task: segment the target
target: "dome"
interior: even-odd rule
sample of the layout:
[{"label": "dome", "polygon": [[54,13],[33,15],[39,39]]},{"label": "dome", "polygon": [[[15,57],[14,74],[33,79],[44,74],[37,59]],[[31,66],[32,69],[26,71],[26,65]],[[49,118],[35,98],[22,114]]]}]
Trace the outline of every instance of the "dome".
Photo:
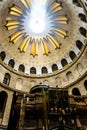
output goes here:
[{"label": "dome", "polygon": [[0,130],[60,130],[86,130],[87,128],[87,0],[0,0]]},{"label": "dome", "polygon": [[[47,0],[41,1],[43,0],[37,2],[36,0],[33,1],[29,0],[9,0],[7,1],[1,1],[0,14],[1,19],[0,22],[0,47],[1,67],[0,65],[1,71],[1,75],[9,74],[10,80],[7,86],[9,88],[27,92],[35,85],[41,83],[52,86],[57,86],[61,88],[67,87],[70,84],[76,81],[80,78],[86,73],[87,67],[86,53],[87,47],[86,49],[87,39],[87,27],[86,14],[85,7],[83,7],[81,3],[70,0],[51,0],[45,1]],[[2,83],[4,82],[2,77],[1,82]]]}]

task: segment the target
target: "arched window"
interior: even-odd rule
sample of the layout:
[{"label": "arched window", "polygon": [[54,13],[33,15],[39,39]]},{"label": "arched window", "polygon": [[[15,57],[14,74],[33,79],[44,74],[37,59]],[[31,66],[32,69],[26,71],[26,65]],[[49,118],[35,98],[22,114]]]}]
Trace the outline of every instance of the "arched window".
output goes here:
[{"label": "arched window", "polygon": [[63,67],[67,65],[68,63],[66,59],[62,59],[61,62],[61,63]]},{"label": "arched window", "polygon": [[8,64],[11,68],[14,68],[15,63],[13,59],[11,59]]},{"label": "arched window", "polygon": [[42,74],[44,74],[48,73],[47,69],[48,68],[44,67],[42,69]]},{"label": "arched window", "polygon": [[78,0],[73,0],[73,2],[76,6],[81,7],[80,2],[79,4]]},{"label": "arched window", "polygon": [[22,72],[26,71],[25,70],[25,68],[23,64],[20,65],[18,70]]},{"label": "arched window", "polygon": [[80,92],[78,88],[73,88],[72,93],[73,95],[77,96],[81,96]]},{"label": "arched window", "polygon": [[79,50],[81,50],[83,45],[81,41],[77,40],[76,42],[76,46],[77,46]]},{"label": "arched window", "polygon": [[82,27],[79,29],[81,34],[86,37],[86,32],[87,32],[85,28]]},{"label": "arched window", "polygon": [[11,76],[10,75],[9,73],[6,73],[4,77],[3,82],[4,84],[9,85]]},{"label": "arched window", "polygon": [[73,60],[77,57],[76,56],[75,52],[71,51],[70,51],[69,55],[72,60]]},{"label": "arched window", "polygon": [[86,22],[86,16],[85,15],[80,13],[79,16],[79,17],[82,21]]},{"label": "arched window", "polygon": [[3,51],[0,53],[0,57],[2,61],[5,59],[6,55],[4,51]]},{"label": "arched window", "polygon": [[66,74],[67,79],[68,81],[72,81],[74,78],[71,71],[68,71]]},{"label": "arched window", "polygon": [[58,70],[58,66],[55,64],[53,64],[52,67],[52,71],[54,71]]},{"label": "arched window", "polygon": [[8,95],[7,94],[5,91],[1,91],[0,94],[0,116],[2,119],[4,112],[5,108]]},{"label": "arched window", "polygon": [[85,80],[84,84],[86,91],[87,89],[87,80]]},{"label": "arched window", "polygon": [[30,70],[30,74],[36,74],[36,68],[34,67],[33,66]]}]

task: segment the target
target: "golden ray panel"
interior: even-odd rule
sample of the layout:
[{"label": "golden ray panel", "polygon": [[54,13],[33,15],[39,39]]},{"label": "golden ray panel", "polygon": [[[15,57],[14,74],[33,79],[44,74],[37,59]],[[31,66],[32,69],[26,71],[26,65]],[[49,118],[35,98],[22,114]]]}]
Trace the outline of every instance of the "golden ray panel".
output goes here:
[{"label": "golden ray panel", "polygon": [[[42,32],[38,34],[37,32],[37,34],[31,33],[31,31],[29,27],[27,27],[27,25],[30,21],[29,22],[31,14],[32,16],[30,9],[31,11],[32,0],[21,0],[21,2],[25,8],[24,7],[24,11],[19,5],[15,5],[10,8],[10,12],[9,12],[11,19],[6,21],[6,25],[7,30],[12,30],[12,34],[9,36],[10,40],[13,44],[19,43],[18,46],[18,50],[19,48],[20,52],[26,52],[30,47],[29,53],[31,54],[29,55],[35,56],[39,54],[39,46],[41,46],[43,54],[43,55],[47,55],[52,52],[51,51],[50,45],[54,47],[54,49],[59,49],[60,47],[60,40],[59,42],[58,37],[63,38],[63,39],[67,37],[67,31],[62,27],[65,26],[68,24],[68,18],[65,14],[63,15],[62,16],[60,12],[63,11],[63,7],[62,6],[60,3],[55,1],[48,5],[46,11],[47,9],[46,15],[47,19],[49,22],[47,23],[47,27],[45,27],[45,31]],[[59,26],[62,25],[64,26]]]}]

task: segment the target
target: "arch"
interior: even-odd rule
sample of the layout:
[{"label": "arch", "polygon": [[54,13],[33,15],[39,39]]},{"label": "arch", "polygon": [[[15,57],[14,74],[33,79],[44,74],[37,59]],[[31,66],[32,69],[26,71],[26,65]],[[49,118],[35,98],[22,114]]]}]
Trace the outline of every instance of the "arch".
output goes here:
[{"label": "arch", "polygon": [[48,91],[49,87],[48,85],[44,85],[40,84],[41,85],[32,86],[34,87],[30,89],[30,93],[38,93],[44,90],[44,91]]},{"label": "arch", "polygon": [[87,80],[84,81],[84,86],[87,91]]},{"label": "arch", "polygon": [[8,95],[5,91],[1,91],[0,94],[0,115],[1,119],[3,116],[6,104]]},{"label": "arch", "polygon": [[79,16],[79,17],[82,21],[86,22],[86,16],[84,14],[80,13]]},{"label": "arch", "polygon": [[58,70],[58,66],[55,64],[53,64],[52,67],[52,71],[54,71]]},{"label": "arch", "polygon": [[73,0],[73,4],[74,4],[79,7],[81,7],[80,2],[79,4],[78,0]]},{"label": "arch", "polygon": [[78,88],[73,88],[72,90],[72,94],[76,96],[81,96],[80,92]]},{"label": "arch", "polygon": [[87,34],[87,30],[84,28],[82,27],[81,26],[79,30],[81,34],[82,34],[85,38]]},{"label": "arch", "polygon": [[42,71],[41,69],[42,73],[43,74],[49,73],[48,72],[48,71],[46,67],[42,67]]},{"label": "arch", "polygon": [[26,71],[25,70],[25,66],[22,64],[20,65],[18,70],[22,72]]},{"label": "arch", "polygon": [[9,85],[11,76],[10,75],[9,73],[5,73],[5,75],[3,81],[4,84]]},{"label": "arch", "polygon": [[80,74],[83,70],[83,67],[81,63],[78,63],[76,67],[76,68]]},{"label": "arch", "polygon": [[3,50],[0,54],[0,57],[3,62],[6,56],[6,54]]},{"label": "arch", "polygon": [[66,74],[66,76],[68,80],[68,81],[72,81],[74,78],[71,71],[68,71]]},{"label": "arch", "polygon": [[73,60],[77,57],[74,51],[70,51],[69,55],[72,60]]},{"label": "arch", "polygon": [[79,40],[77,40],[76,43],[76,45],[80,51],[82,49],[83,43]]},{"label": "arch", "polygon": [[14,68],[15,63],[13,59],[9,60],[9,61],[8,65],[12,68]]},{"label": "arch", "polygon": [[19,78],[18,78],[16,82],[16,89],[21,90],[23,86],[23,80]]},{"label": "arch", "polygon": [[36,74],[36,69],[37,68],[34,67],[30,68],[30,74]]},{"label": "arch", "polygon": [[62,66],[65,67],[68,63],[66,59],[62,59],[61,62]]}]

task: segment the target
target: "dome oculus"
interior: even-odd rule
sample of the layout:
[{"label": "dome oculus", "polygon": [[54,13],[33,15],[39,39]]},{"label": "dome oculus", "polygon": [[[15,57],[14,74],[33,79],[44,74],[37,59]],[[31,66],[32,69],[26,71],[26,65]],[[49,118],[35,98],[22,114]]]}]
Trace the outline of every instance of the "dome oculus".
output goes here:
[{"label": "dome oculus", "polygon": [[[67,35],[67,31],[59,26],[62,25],[66,26],[67,23],[68,25],[68,19],[65,15],[61,15],[60,11],[61,12],[63,8],[61,4],[55,1],[54,1],[51,3],[46,4],[46,1],[44,2],[45,4],[41,3],[42,0],[21,0],[21,4],[22,3],[24,7],[24,11],[20,6],[16,5],[13,5],[10,9],[10,13],[9,11],[10,16],[10,20],[7,20],[5,25],[7,29],[7,30],[11,31],[12,29],[12,33],[10,36],[10,41],[15,44],[19,42],[20,44],[17,48],[21,51],[19,52],[26,52],[27,49],[30,48],[30,54],[34,56],[37,55],[38,55],[39,51],[38,52],[39,47],[37,46],[41,46],[42,48],[43,54],[48,55],[51,51],[50,47],[49,43],[50,44],[56,49],[60,48],[60,42],[56,36],[54,35],[57,35],[62,38],[65,38]],[[37,1],[36,3],[34,2]]]}]

